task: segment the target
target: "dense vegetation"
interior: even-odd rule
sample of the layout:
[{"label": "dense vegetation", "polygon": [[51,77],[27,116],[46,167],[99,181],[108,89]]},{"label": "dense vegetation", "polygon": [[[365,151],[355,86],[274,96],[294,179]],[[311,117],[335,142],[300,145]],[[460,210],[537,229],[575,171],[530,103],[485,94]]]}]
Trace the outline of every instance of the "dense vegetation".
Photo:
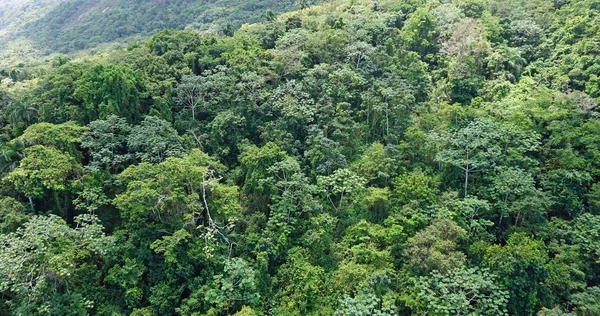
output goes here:
[{"label": "dense vegetation", "polygon": [[291,0],[220,0],[216,1],[198,0],[158,0],[142,1],[120,0],[65,0],[41,18],[25,26],[25,34],[34,39],[36,43],[50,51],[67,52],[96,46],[100,43],[104,43],[134,35],[147,35],[154,31],[166,28],[181,29],[188,25],[193,28],[204,29],[211,27],[216,28],[216,32],[230,33],[244,22],[258,22],[264,10],[272,10],[276,13],[288,11],[295,6],[295,2]]},{"label": "dense vegetation", "polygon": [[327,4],[278,16],[266,13],[261,24],[246,25],[233,34],[202,34],[191,31],[163,30],[147,41],[98,59],[82,60],[61,56],[17,83],[7,77],[0,93],[2,126],[0,158],[0,311],[17,315],[407,315],[600,315],[600,112],[600,0],[454,0],[334,0]]},{"label": "dense vegetation", "polygon": [[[244,23],[250,23],[272,18],[277,14],[321,2],[321,0],[281,0],[135,0],[1,0],[0,5],[0,73],[7,73],[7,69],[21,64],[16,76],[22,79],[23,74],[47,59],[47,55],[59,52],[64,53],[83,50],[95,53],[113,50],[134,41],[146,38],[161,29],[188,29],[209,33],[230,35]],[[30,64],[24,69],[23,64]]]}]

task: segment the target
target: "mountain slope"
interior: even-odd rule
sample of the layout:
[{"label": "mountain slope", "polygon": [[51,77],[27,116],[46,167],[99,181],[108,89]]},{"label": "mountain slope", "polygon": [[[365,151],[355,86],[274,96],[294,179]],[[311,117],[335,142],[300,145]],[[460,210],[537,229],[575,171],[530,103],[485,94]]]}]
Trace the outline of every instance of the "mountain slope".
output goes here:
[{"label": "mountain slope", "polygon": [[266,11],[272,10],[275,14],[291,10],[295,7],[295,2],[291,0],[280,1],[274,0],[218,0],[214,1],[204,0],[151,0],[147,1],[111,0],[0,0],[0,65],[12,65],[25,61],[37,59],[45,55],[57,52],[66,53],[78,50],[87,49],[115,41],[125,42],[133,37],[147,36],[159,30],[167,28],[179,29],[188,28],[211,32],[231,32],[242,24],[259,21]]},{"label": "mountain slope", "polygon": [[38,19],[44,15],[44,12],[47,12],[64,0],[2,0],[0,3],[0,40],[2,40],[5,36],[18,29],[25,23]]},{"label": "mountain slope", "polygon": [[261,14],[266,10],[271,9],[276,12],[280,12],[292,9],[295,5],[292,1],[262,0],[245,1],[239,0],[228,1],[222,0],[215,1],[199,0],[166,0],[134,1],[120,0],[114,1],[69,0],[59,4],[45,16],[25,26],[24,34],[32,39],[47,51],[54,51],[65,52],[88,48],[99,44],[134,35],[148,35],[157,30],[168,28],[182,29],[189,24],[194,23],[196,28],[207,29],[209,24],[214,23],[224,26],[230,23],[238,26],[246,22],[254,22],[260,19]]},{"label": "mountain slope", "polygon": [[[600,0],[331,0],[324,5],[264,18],[264,23],[248,24],[233,33],[208,34],[190,30],[163,30],[144,40],[104,54],[95,49],[53,58],[53,63],[0,75],[0,312],[15,315],[206,315],[214,316],[345,315],[600,315]],[[82,21],[97,13],[91,6],[78,11]]]}]

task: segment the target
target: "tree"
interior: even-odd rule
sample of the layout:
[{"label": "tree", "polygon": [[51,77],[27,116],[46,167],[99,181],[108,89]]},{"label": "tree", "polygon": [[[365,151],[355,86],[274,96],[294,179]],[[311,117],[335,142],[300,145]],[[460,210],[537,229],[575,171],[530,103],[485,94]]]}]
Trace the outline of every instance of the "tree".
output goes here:
[{"label": "tree", "polygon": [[[71,313],[88,313],[95,303],[90,296],[86,297],[81,294],[95,281],[100,282],[96,275],[86,273],[107,255],[113,246],[113,239],[103,234],[103,228],[95,217],[86,214],[75,218],[76,228],[70,228],[65,221],[54,215],[49,216],[34,216],[15,232],[0,235],[0,274],[3,278],[0,282],[0,291],[12,300],[11,309],[14,313],[35,314],[50,312],[65,314],[67,309],[72,308]],[[79,282],[83,276],[89,284]],[[59,297],[65,297],[59,303]]]},{"label": "tree", "polygon": [[23,152],[24,146],[23,141],[15,140],[0,146],[0,173],[3,174],[7,173],[14,169],[18,166],[19,162],[24,156]]},{"label": "tree", "polygon": [[592,315],[600,313],[600,287],[594,286],[586,289],[583,292],[574,294],[571,300],[576,307],[576,310],[580,311],[584,315]]},{"label": "tree", "polygon": [[35,145],[24,150],[24,157],[17,168],[13,170],[4,177],[3,180],[14,185],[15,189],[29,198],[30,205],[33,210],[34,207],[32,198],[39,199],[44,197],[48,191],[52,193],[56,207],[63,216],[66,216],[64,207],[59,198],[59,193],[66,192],[69,188],[69,181],[81,171],[81,165],[72,157],[63,153],[56,149],[39,145]]},{"label": "tree", "polygon": [[353,315],[376,316],[394,316],[398,314],[395,311],[395,306],[381,306],[381,299],[373,294],[368,294],[355,297],[354,298],[344,294],[344,298],[340,300],[340,306],[335,313],[336,316]]},{"label": "tree", "polygon": [[309,135],[306,141],[306,150],[304,154],[305,158],[310,166],[313,176],[321,176],[330,175],[339,169],[347,169],[347,160],[345,156],[341,151],[340,143],[328,137],[322,129],[313,126],[309,128]]},{"label": "tree", "polygon": [[117,172],[126,167],[133,157],[127,145],[127,140],[130,135],[132,128],[125,119],[112,114],[104,120],[97,120],[90,123],[89,128],[82,136],[81,147],[90,150],[90,156],[91,160],[88,167],[92,169],[109,170],[112,172]]},{"label": "tree", "polygon": [[439,273],[438,271],[433,271],[430,275],[421,277],[417,282],[416,287],[418,291],[417,297],[421,305],[419,309],[428,314],[441,315],[508,315],[506,307],[508,300],[508,292],[504,290],[496,284],[497,277],[485,269],[469,268],[462,266],[446,274]]},{"label": "tree", "polygon": [[380,298],[389,292],[389,278],[393,276],[393,270],[394,260],[401,250],[407,237],[400,225],[394,223],[382,225],[368,222],[364,219],[349,227],[345,231],[341,241],[334,245],[335,257],[338,261],[337,271],[332,275],[330,283],[332,289],[340,293],[350,293],[377,294]]},{"label": "tree", "polygon": [[232,258],[227,261],[222,274],[213,275],[213,287],[208,289],[206,293],[206,298],[209,303],[214,306],[214,311],[209,312],[220,313],[224,312],[231,314],[241,310],[243,306],[247,304],[252,305],[256,304],[260,297],[257,291],[255,280],[255,273],[249,264],[241,258]]},{"label": "tree", "polygon": [[423,206],[429,206],[434,204],[437,200],[440,194],[439,187],[439,180],[431,176],[424,172],[419,170],[410,173],[402,174],[393,180],[393,188],[392,197],[396,205],[401,206],[408,204],[414,201]]},{"label": "tree", "polygon": [[424,58],[437,52],[438,48],[437,36],[438,38],[437,20],[435,16],[429,11],[427,7],[420,7],[410,15],[402,28],[400,35],[407,50],[411,50],[417,52]]},{"label": "tree", "polygon": [[6,234],[14,232],[26,222],[29,220],[29,216],[26,212],[26,209],[23,204],[13,198],[9,197],[5,197],[0,200],[0,234]]},{"label": "tree", "polygon": [[83,157],[80,148],[82,134],[88,129],[71,122],[61,124],[41,123],[33,124],[22,133],[16,140],[21,142],[25,147],[40,145],[56,149],[64,153],[69,155],[78,161],[81,161]]},{"label": "tree", "polygon": [[15,127],[17,127],[19,123],[24,123],[24,128],[28,128],[32,120],[37,116],[38,112],[37,108],[22,100],[13,100],[9,104],[4,111],[7,119],[9,123]]},{"label": "tree", "polygon": [[177,88],[177,98],[176,100],[183,109],[190,109],[192,113],[192,120],[196,120],[196,109],[202,106],[206,102],[205,98],[205,94],[203,90],[202,83],[207,78],[193,75],[187,75],[181,78],[181,82]]},{"label": "tree", "polygon": [[288,253],[288,257],[287,261],[278,271],[275,282],[279,290],[275,297],[278,303],[275,309],[276,313],[289,314],[305,314],[318,311],[320,309],[325,309],[324,303],[326,298],[325,273],[322,267],[312,265],[309,261],[309,256],[307,252],[300,248],[291,248]]},{"label": "tree", "polygon": [[208,125],[209,129],[206,148],[226,161],[234,161],[239,155],[239,144],[244,138],[246,126],[246,118],[235,113],[229,110],[219,113]]},{"label": "tree", "polygon": [[312,3],[312,1],[310,0],[296,0],[296,6],[297,6],[302,10],[308,8]]},{"label": "tree", "polygon": [[85,110],[81,108],[81,102],[75,97],[74,92],[77,87],[76,83],[82,78],[83,74],[87,72],[91,66],[88,62],[69,62],[59,67],[53,69],[41,77],[39,84],[35,91],[32,100],[39,110],[39,122],[48,122],[57,124],[69,121],[74,121],[80,124],[84,124]]},{"label": "tree", "polygon": [[270,198],[268,225],[271,230],[288,235],[295,231],[298,231],[304,228],[304,221],[322,207],[316,203],[314,198],[317,192],[316,187],[310,184],[309,179],[303,174],[300,166],[296,160],[290,157],[283,161],[274,163],[268,170],[268,177],[261,179],[265,186],[274,188],[275,190]]},{"label": "tree", "polygon": [[494,178],[490,187],[491,198],[495,201],[495,207],[499,214],[498,225],[501,225],[504,217],[511,216],[514,220],[514,225],[522,224],[523,220],[527,219],[542,218],[545,207],[549,206],[549,201],[546,200],[544,194],[536,189],[533,177],[522,169],[514,167],[502,167],[498,170],[498,174]]},{"label": "tree", "polygon": [[[221,185],[213,177],[224,168],[206,154],[196,149],[185,156],[168,158],[163,163],[151,164],[146,162],[129,167],[119,175],[119,179],[126,186],[127,190],[116,197],[114,203],[122,212],[123,219],[137,222],[143,218],[160,222],[173,221],[181,226],[189,219],[194,225],[208,224],[210,220],[206,202],[209,206],[215,202],[214,206],[221,204],[228,206],[229,193],[228,186]],[[203,201],[211,192],[217,195],[225,193],[226,200],[219,202]],[[234,215],[237,209],[222,209],[225,214]]]},{"label": "tree", "polygon": [[594,215],[587,213],[578,216],[571,222],[568,224],[571,226],[567,233],[570,238],[572,243],[576,245],[583,250],[583,256],[596,262],[600,261],[600,242],[594,236],[600,232],[600,215]]},{"label": "tree", "polygon": [[548,253],[543,243],[530,237],[523,233],[512,233],[508,239],[505,246],[497,245],[490,246],[487,250],[483,261],[485,266],[489,267],[492,272],[499,276],[498,282],[503,285],[510,295],[508,300],[507,309],[510,314],[528,314],[533,313],[538,310],[541,306],[545,306],[553,300],[548,296],[549,292],[543,280],[547,277],[546,263],[548,262]]},{"label": "tree", "polygon": [[276,18],[276,16],[272,10],[268,9],[261,15],[261,19],[267,22],[273,22]]},{"label": "tree", "polygon": [[253,146],[249,147],[241,154],[239,159],[242,165],[242,169],[244,178],[244,184],[241,188],[247,197],[247,203],[252,211],[263,211],[268,218],[270,211],[268,206],[270,197],[275,195],[278,190],[272,181],[264,181],[273,175],[268,169],[278,163],[286,160],[288,156],[280,147],[273,143],[269,142],[260,148]]},{"label": "tree", "polygon": [[436,156],[436,160],[460,168],[464,173],[464,196],[466,197],[468,193],[469,176],[473,173],[486,171],[494,167],[501,154],[502,150],[498,143],[500,136],[499,125],[489,120],[479,120],[473,122],[449,135],[445,135],[448,143],[447,148],[439,152]]},{"label": "tree", "polygon": [[435,220],[430,226],[420,231],[414,236],[408,239],[406,246],[406,254],[408,258],[408,262],[414,267],[427,272],[435,270],[445,274],[463,265],[466,261],[466,255],[457,249],[460,242],[467,237],[466,231],[451,220],[443,218]]},{"label": "tree", "polygon": [[170,157],[175,157],[182,156],[184,153],[181,137],[178,135],[176,130],[172,128],[171,124],[159,118],[152,116],[146,116],[140,124],[132,128],[131,132],[127,138],[127,145],[130,151],[134,154],[136,158],[143,162],[161,162]]},{"label": "tree", "polygon": [[126,118],[128,122],[136,122],[140,120],[140,116],[145,110],[142,106],[146,90],[144,78],[141,73],[135,71],[124,65],[111,65],[97,64],[86,72],[75,84],[76,88],[72,95],[84,105],[86,122],[90,122],[99,119],[104,119],[110,115],[116,115]]},{"label": "tree", "polygon": [[223,110],[229,101],[233,96],[229,93],[234,86],[233,79],[229,74],[230,72],[228,68],[224,66],[217,66],[215,69],[207,70],[199,76],[189,75],[182,77],[181,83],[177,87],[175,100],[183,110],[190,109],[192,116],[192,121],[196,120],[196,115],[202,113],[202,118],[213,117]]},{"label": "tree", "polygon": [[470,239],[475,240],[493,240],[494,238],[488,231],[488,229],[494,226],[494,222],[487,219],[489,216],[491,206],[488,201],[479,199],[475,197],[468,197],[461,200],[453,201],[452,202],[454,210],[458,209],[458,214],[460,214],[460,219],[458,221],[462,226],[466,228]]},{"label": "tree", "polygon": [[0,109],[2,109],[2,112],[13,100],[13,98],[10,93],[9,93],[3,89],[1,90],[0,91]]},{"label": "tree", "polygon": [[346,207],[348,203],[351,203],[353,197],[365,188],[366,180],[348,169],[339,169],[329,176],[319,176],[317,179],[317,185],[322,193],[324,198],[329,201],[334,210],[339,211]]},{"label": "tree", "polygon": [[140,282],[142,276],[146,269],[143,264],[135,260],[125,258],[123,265],[116,265],[110,268],[105,279],[109,284],[119,285],[124,291],[124,299],[127,306],[131,308],[136,307],[143,295],[143,290],[138,285]]},{"label": "tree", "polygon": [[395,160],[387,153],[385,147],[380,143],[374,143],[366,148],[362,156],[351,165],[351,169],[359,175],[366,179],[370,185],[375,185],[381,187],[386,186],[389,181],[389,179],[393,177],[395,172],[394,167]]}]

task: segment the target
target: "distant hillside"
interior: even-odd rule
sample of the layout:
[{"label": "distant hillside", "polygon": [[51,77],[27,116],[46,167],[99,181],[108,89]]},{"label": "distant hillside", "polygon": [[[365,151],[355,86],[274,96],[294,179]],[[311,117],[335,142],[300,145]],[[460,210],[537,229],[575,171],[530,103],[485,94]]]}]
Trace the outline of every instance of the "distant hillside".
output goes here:
[{"label": "distant hillside", "polygon": [[19,29],[25,23],[38,19],[54,7],[64,0],[0,0],[0,44],[2,44],[5,37],[12,32]]},{"label": "distant hillside", "polygon": [[186,25],[191,24],[200,29],[208,29],[207,24],[216,23],[222,27],[227,26],[234,27],[246,22],[255,22],[259,20],[264,11],[270,9],[277,13],[293,9],[295,5],[294,0],[218,0],[214,1],[202,0],[151,0],[147,1],[135,0],[68,0],[59,4],[43,17],[25,26],[25,35],[35,40],[37,44],[49,51],[67,52],[92,47],[100,43],[105,43],[133,35],[148,35],[157,30],[168,28],[183,29]]},{"label": "distant hillside", "polygon": [[279,13],[295,9],[294,0],[118,0],[0,0],[0,55],[3,59],[30,56],[35,50],[38,55],[59,52],[64,53],[94,47],[103,43],[107,43],[137,35],[145,36],[166,28],[182,29],[186,27],[215,32],[221,31],[228,32],[244,23],[259,21],[267,9]]},{"label": "distant hillside", "polygon": [[32,40],[26,37],[18,35],[23,32],[23,26],[44,16],[60,3],[66,0],[0,0],[0,69],[7,65],[14,65],[32,60],[38,60],[42,53],[40,50],[36,48]]}]

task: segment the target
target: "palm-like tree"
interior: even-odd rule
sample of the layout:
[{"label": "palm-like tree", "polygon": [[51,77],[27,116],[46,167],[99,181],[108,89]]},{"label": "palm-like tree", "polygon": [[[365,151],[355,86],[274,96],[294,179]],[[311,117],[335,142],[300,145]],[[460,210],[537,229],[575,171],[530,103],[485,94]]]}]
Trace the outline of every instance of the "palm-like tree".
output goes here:
[{"label": "palm-like tree", "polygon": [[35,107],[27,103],[20,100],[13,100],[6,109],[6,115],[8,120],[11,125],[16,126],[19,122],[23,122],[26,129],[28,126],[32,119],[37,115],[38,111]]},{"label": "palm-like tree", "polygon": [[262,14],[261,19],[266,22],[271,22],[275,20],[276,18],[276,17],[275,13],[271,10],[267,10]]},{"label": "palm-like tree", "polygon": [[296,5],[302,9],[308,8],[312,3],[311,4],[311,0],[296,0]]},{"label": "palm-like tree", "polygon": [[0,174],[4,174],[9,172],[14,169],[18,166],[19,162],[24,156],[23,152],[24,144],[20,141],[13,141],[0,146]]}]

